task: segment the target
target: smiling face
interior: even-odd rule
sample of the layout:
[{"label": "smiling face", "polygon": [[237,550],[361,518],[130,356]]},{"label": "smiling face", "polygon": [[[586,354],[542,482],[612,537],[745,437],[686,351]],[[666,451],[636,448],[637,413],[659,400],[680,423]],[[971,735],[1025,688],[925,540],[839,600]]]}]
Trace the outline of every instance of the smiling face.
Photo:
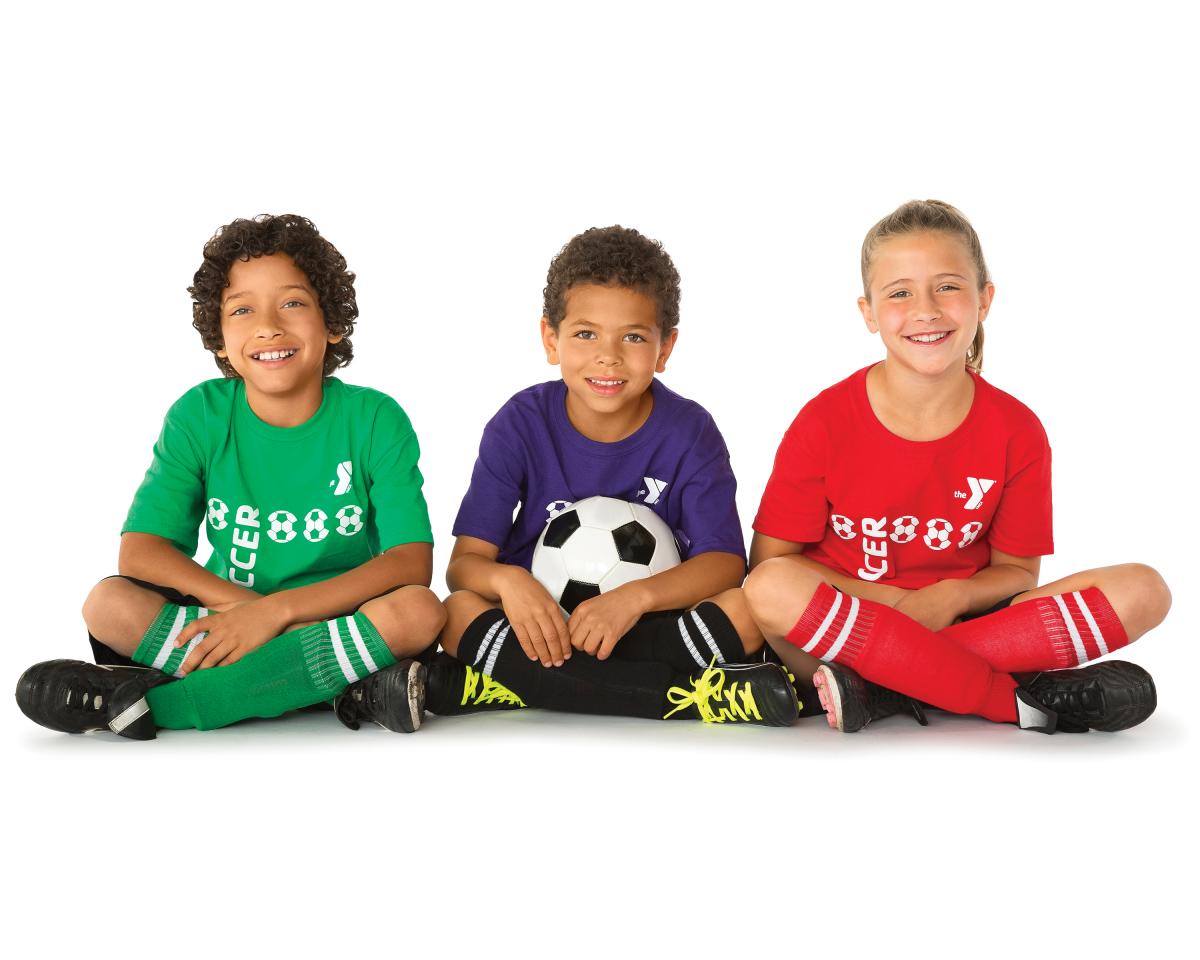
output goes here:
[{"label": "smiling face", "polygon": [[646,421],[653,403],[649,389],[656,372],[663,372],[678,333],[673,329],[664,341],[658,323],[656,301],[647,295],[625,287],[582,284],[572,286],[567,293],[565,316],[556,332],[545,317],[542,321],[542,337],[549,363],[560,365],[567,392],[567,411],[572,423],[585,435],[597,440],[612,441],[628,436]]},{"label": "smiling face", "polygon": [[965,359],[977,329],[988,313],[995,288],[989,281],[981,287],[968,248],[958,236],[940,231],[925,231],[894,236],[881,242],[875,250],[869,277],[870,298],[860,298],[858,304],[869,331],[880,334],[888,351],[888,360],[931,379],[964,372]]},{"label": "smiling face", "polygon": [[309,401],[315,393],[319,407],[326,345],[341,339],[327,330],[317,295],[307,277],[286,254],[279,253],[234,262],[229,271],[227,288],[221,302],[221,332],[224,345],[217,355],[226,359],[246,384],[247,399],[258,414],[260,404],[290,399]]}]

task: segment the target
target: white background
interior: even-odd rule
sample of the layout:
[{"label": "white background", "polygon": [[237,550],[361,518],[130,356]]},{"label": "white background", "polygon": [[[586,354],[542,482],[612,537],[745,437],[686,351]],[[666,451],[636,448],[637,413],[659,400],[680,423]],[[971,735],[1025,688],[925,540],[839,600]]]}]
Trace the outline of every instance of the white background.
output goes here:
[{"label": "white background", "polygon": [[55,735],[29,724],[10,703],[4,708],[3,941],[29,951],[104,956],[314,955],[799,955],[1182,955],[1195,887],[1195,532],[1196,194],[1194,26],[1176,4],[855,4],[839,10],[756,4],[405,5],[207,3],[186,5],[44,4],[6,13],[3,79],[4,464],[3,677],[47,657],[87,655],[78,609],[91,584],[115,568],[117,532],[168,404],[216,370],[191,327],[187,287],[212,230],[235,217],[296,211],[313,219],[358,272],[357,358],[343,377],[396,395],[420,432],[440,590],[453,521],[484,421],[513,391],[550,376],[536,334],[546,267],[559,246],[586,226],[625,223],[663,241],[683,275],[682,335],[664,382],[712,410],[732,452],[747,530],[781,432],[807,397],[881,354],[856,312],[860,238],[876,219],[913,196],[949,199],[974,220],[996,281],[984,373],[1039,412],[1054,444],[1057,554],[1044,562],[1044,578],[1131,559],[1157,565],[1176,592],[1169,622],[1126,654],[1155,672],[1162,706],[1151,722],[1126,734],[1046,737],[940,715],[926,731],[898,719],[844,738],[814,722],[776,731],[525,714],[432,721],[415,737],[342,730],[328,714],[162,738],[151,744]]}]

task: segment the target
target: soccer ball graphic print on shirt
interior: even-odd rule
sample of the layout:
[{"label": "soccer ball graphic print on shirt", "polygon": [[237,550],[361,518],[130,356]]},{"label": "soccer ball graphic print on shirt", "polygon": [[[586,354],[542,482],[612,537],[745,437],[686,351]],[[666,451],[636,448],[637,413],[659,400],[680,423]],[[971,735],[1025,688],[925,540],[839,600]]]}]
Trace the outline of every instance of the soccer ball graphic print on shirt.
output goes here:
[{"label": "soccer ball graphic print on shirt", "polygon": [[664,521],[645,505],[596,496],[587,498],[556,513],[547,523],[534,551],[531,572],[569,616],[582,601],[634,580],[654,575],[679,564],[680,556],[673,535]]}]

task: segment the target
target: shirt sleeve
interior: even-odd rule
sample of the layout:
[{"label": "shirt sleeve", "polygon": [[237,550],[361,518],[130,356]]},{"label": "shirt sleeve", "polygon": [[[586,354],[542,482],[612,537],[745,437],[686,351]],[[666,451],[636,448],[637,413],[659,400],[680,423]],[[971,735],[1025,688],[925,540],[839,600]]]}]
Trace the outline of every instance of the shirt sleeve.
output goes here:
[{"label": "shirt sleeve", "polygon": [[190,392],[176,402],[167,413],[158,439],[153,448],[152,461],[134,498],[121,531],[152,534],[168,540],[189,557],[194,556],[197,547],[199,527],[205,513],[205,462],[202,445],[197,438],[203,430],[204,407]]},{"label": "shirt sleeve", "polygon": [[797,543],[816,543],[822,540],[828,518],[829,505],[826,495],[826,478],[829,445],[827,426],[811,402],[801,410],[787,431],[779,447],[753,526],[754,530],[765,535]]},{"label": "shirt sleeve", "polygon": [[713,419],[709,416],[692,447],[696,464],[686,466],[687,475],[680,492],[682,533],[686,539],[686,552],[688,558],[707,552],[722,552],[736,554],[745,559],[745,545],[736,504],[736,481],[725,442]]},{"label": "shirt sleeve", "polygon": [[463,499],[452,530],[454,536],[472,536],[500,547],[504,545],[513,527],[515,511],[525,498],[523,443],[511,422],[509,412],[502,408],[485,427],[468,489]]},{"label": "shirt sleeve", "polygon": [[380,540],[380,550],[385,551],[395,546],[416,542],[433,542],[427,506],[422,491],[423,479],[418,466],[420,452],[417,438],[407,415],[395,400],[387,396],[377,411],[373,428],[368,466],[371,483],[369,501]]},{"label": "shirt sleeve", "polygon": [[1009,467],[1002,496],[988,531],[989,542],[995,549],[1017,556],[1043,556],[1053,553],[1051,462],[1051,449],[1044,428],[1031,412],[1028,424],[1009,441]]}]

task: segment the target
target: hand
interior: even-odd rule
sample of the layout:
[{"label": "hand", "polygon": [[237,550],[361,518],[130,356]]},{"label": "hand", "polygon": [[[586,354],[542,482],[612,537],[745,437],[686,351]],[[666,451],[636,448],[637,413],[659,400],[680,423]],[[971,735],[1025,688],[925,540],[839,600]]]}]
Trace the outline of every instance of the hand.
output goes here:
[{"label": "hand", "polygon": [[194,648],[181,666],[181,672],[185,675],[194,670],[232,664],[278,635],[288,626],[286,616],[279,615],[276,605],[269,602],[269,597],[255,600],[215,605],[209,615],[197,619],[184,628],[175,642],[176,647],[183,647],[199,634],[207,633]]},{"label": "hand", "polygon": [[505,569],[498,591],[501,604],[522,649],[530,660],[539,660],[545,667],[562,665],[571,655],[571,645],[563,615],[557,603],[540,583],[524,568],[512,566]]},{"label": "hand", "polygon": [[895,609],[933,631],[939,631],[950,625],[967,610],[966,598],[960,580],[947,579],[916,590],[906,591],[903,597],[894,605]]},{"label": "hand", "polygon": [[618,642],[637,622],[650,606],[641,583],[634,581],[583,602],[572,613],[568,625],[572,646],[603,661],[609,656]]}]

